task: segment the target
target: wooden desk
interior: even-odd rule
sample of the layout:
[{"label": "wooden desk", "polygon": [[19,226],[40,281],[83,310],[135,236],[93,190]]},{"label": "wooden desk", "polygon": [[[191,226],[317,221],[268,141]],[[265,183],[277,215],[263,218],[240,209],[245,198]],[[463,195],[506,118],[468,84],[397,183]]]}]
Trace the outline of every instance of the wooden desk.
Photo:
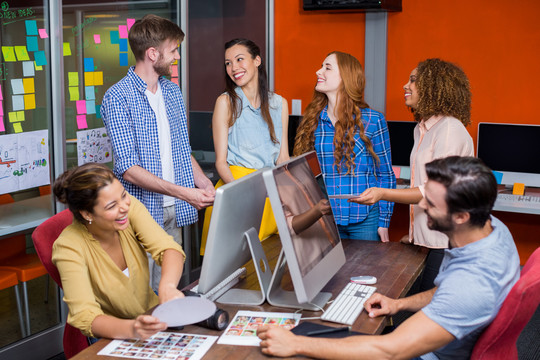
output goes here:
[{"label": "wooden desk", "polygon": [[[376,286],[379,292],[393,298],[402,297],[406,294],[423,268],[427,254],[427,249],[421,247],[393,242],[387,243],[365,241],[343,240],[347,262],[331,280],[323,290],[332,292],[335,297],[348,282],[350,277],[356,275],[372,275],[377,277],[378,281]],[[268,359],[260,351],[258,347],[222,345],[216,343],[207,353],[203,359]],[[387,319],[383,317],[371,319],[364,310],[351,328],[355,331],[370,334],[380,334],[386,325]],[[73,358],[77,360],[95,360],[120,359],[115,357],[101,356],[95,355],[111,341],[102,339]],[[261,306],[237,306],[216,304],[221,308],[227,310],[231,318],[240,310],[290,312],[295,310],[275,307],[266,303]],[[281,248],[278,236],[264,240],[263,244],[270,266],[274,267]],[[182,333],[204,334],[220,336],[221,332],[190,325],[185,327]],[[256,277],[252,265],[248,264],[248,277],[238,285],[245,288],[253,287],[256,282]],[[321,312],[302,311],[303,316],[308,317],[320,316]],[[341,325],[325,322],[324,324],[334,326]]]}]

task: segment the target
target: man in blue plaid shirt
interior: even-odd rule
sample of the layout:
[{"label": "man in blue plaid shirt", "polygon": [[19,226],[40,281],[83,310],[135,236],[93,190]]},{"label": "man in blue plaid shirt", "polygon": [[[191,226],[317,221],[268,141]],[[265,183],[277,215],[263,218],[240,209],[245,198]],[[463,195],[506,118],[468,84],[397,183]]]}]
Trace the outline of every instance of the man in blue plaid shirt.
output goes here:
[{"label": "man in blue plaid shirt", "polygon": [[[153,218],[180,244],[182,243],[181,227],[196,222],[198,218],[198,210],[213,204],[215,192],[212,182],[207,178],[192,155],[188,137],[186,112],[181,91],[177,85],[163,77],[170,76],[174,65],[180,58],[178,47],[185,35],[177,25],[166,19],[153,15],[147,15],[132,26],[129,33],[129,43],[136,60],[136,65],[130,68],[126,76],[106,92],[101,107],[102,117],[113,145],[114,155],[114,172],[129,193],[138,198],[148,209]],[[157,291],[162,269],[150,259],[152,288]]]}]

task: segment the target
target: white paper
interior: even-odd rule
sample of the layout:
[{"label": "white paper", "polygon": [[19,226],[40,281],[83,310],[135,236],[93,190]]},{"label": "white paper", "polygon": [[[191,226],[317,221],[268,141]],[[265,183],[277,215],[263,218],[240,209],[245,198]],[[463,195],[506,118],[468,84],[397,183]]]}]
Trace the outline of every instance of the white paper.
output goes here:
[{"label": "white paper", "polygon": [[0,136],[0,194],[46,185],[50,183],[48,130],[41,130],[36,131],[5,135]]},{"label": "white paper", "polygon": [[358,197],[360,195],[348,194],[341,194],[339,195],[329,195],[329,199],[349,199]]},{"label": "white paper", "polygon": [[109,138],[105,127],[88,130],[77,131],[77,146],[78,164],[79,166],[89,162],[93,162],[104,163],[112,161],[112,147],[110,138]]},{"label": "white paper", "polygon": [[213,336],[164,332],[160,332],[145,340],[113,340],[108,345],[98,352],[98,355],[103,355],[136,359],[173,359],[196,360],[201,359],[216,341],[217,336]]},{"label": "white paper", "polygon": [[152,316],[156,317],[161,321],[167,323],[168,327],[177,327],[197,323],[207,319],[216,312],[216,305],[210,300],[204,298],[193,296],[171,300],[156,307],[152,313]]},{"label": "white paper", "polygon": [[260,340],[255,333],[258,326],[263,324],[276,325],[290,330],[296,326],[299,322],[301,317],[300,313],[255,312],[255,311],[238,311],[237,313],[227,328],[218,340],[218,344],[253,346],[259,346]]}]

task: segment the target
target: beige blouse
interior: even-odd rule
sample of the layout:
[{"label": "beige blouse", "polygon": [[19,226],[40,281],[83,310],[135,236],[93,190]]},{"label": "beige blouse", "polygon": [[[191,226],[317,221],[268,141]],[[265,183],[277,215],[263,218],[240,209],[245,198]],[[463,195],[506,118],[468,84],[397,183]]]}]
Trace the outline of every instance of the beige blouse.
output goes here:
[{"label": "beige blouse", "polygon": [[[412,186],[419,188],[424,196],[424,185],[427,179],[425,168],[426,164],[436,159],[454,155],[463,156],[474,156],[474,147],[472,139],[462,122],[455,118],[447,116],[434,116],[425,121],[420,122],[416,127],[414,131],[414,145],[410,157]],[[415,244],[432,248],[448,248],[448,237],[440,232],[429,229],[427,225],[427,216],[424,211],[417,205],[412,205],[412,212],[409,235],[409,240]]]},{"label": "beige blouse", "polygon": [[69,307],[68,323],[80,329],[84,335],[93,337],[91,325],[96,316],[104,314],[125,319],[132,319],[159,303],[158,298],[149,285],[149,277],[147,251],[160,266],[163,252],[168,249],[175,249],[185,255],[182,249],[153,219],[142,203],[131,195],[131,204],[128,215],[130,224],[127,229],[119,232],[122,249],[129,271],[129,278],[115,263],[88,231],[86,227],[76,220],[63,231],[53,246],[52,260],[59,271],[64,292],[64,300]]}]

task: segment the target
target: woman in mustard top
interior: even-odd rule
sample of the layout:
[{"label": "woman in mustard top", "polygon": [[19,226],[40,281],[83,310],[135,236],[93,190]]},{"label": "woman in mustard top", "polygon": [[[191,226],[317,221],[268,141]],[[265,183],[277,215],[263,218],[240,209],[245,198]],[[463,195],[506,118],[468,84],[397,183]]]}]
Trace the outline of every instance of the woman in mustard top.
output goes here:
[{"label": "woman in mustard top", "polygon": [[[77,328],[86,336],[101,338],[146,338],[168,327],[151,315],[141,315],[154,306],[172,299],[185,296],[176,288],[182,273],[185,255],[181,248],[153,219],[145,207],[135,198],[128,194],[109,168],[100,164],[90,163],[67,171],[55,181],[53,191],[58,200],[67,204],[74,216],[73,223],[65,228],[53,246],[52,260],[59,271],[64,292],[64,300],[69,307],[68,323]],[[150,253],[156,262],[162,266],[162,275],[157,296],[149,286],[148,260],[146,252]]]}]

